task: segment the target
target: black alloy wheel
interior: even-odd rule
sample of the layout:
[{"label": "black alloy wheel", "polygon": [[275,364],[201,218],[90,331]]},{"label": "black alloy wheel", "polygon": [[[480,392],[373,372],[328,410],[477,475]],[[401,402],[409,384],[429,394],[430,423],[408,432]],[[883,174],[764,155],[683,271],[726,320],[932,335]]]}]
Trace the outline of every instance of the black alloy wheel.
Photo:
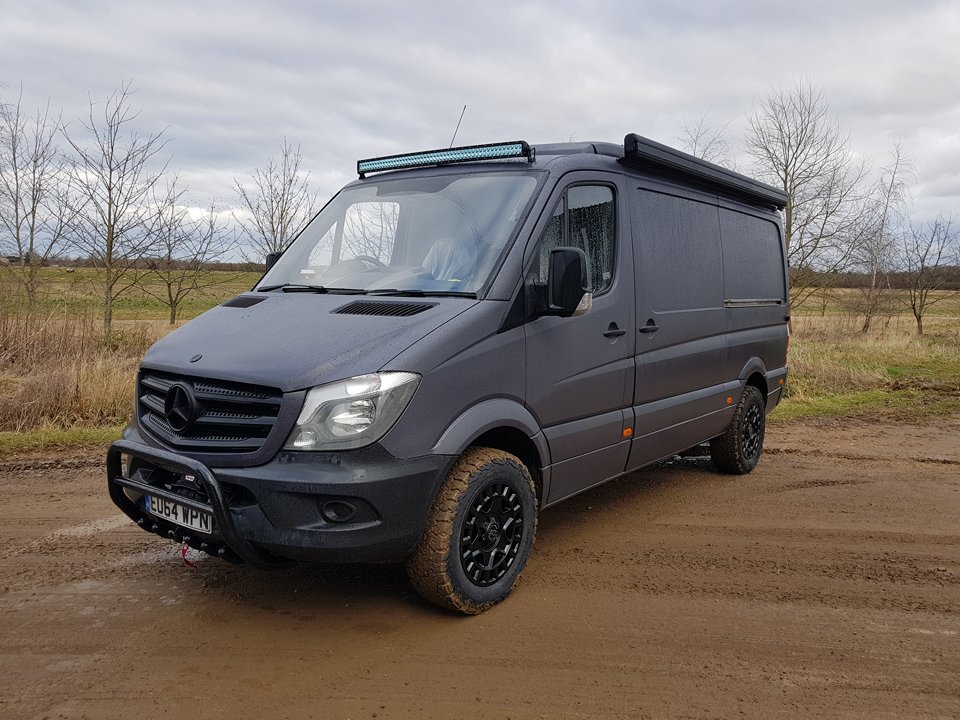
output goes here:
[{"label": "black alloy wheel", "polygon": [[713,463],[719,471],[730,474],[745,474],[753,470],[758,463],[761,455],[765,431],[765,405],[763,395],[757,387],[748,384],[743,390],[734,411],[730,425],[724,433],[710,441],[710,453]]},{"label": "black alloy wheel", "polygon": [[751,459],[756,457],[759,453],[763,437],[762,412],[757,404],[750,404],[743,421],[741,433],[741,443],[743,454],[745,459]]},{"label": "black alloy wheel", "polygon": [[528,469],[517,456],[501,450],[475,447],[467,449],[450,470],[437,495],[421,539],[405,566],[412,584],[424,598],[441,607],[467,614],[477,614],[502,601],[513,590],[530,555],[536,530],[537,510],[536,489]]},{"label": "black alloy wheel", "polygon": [[494,584],[507,573],[518,554],[524,526],[523,506],[516,491],[505,483],[491,483],[482,491],[477,499],[467,511],[460,540],[460,550],[459,555],[463,572],[469,580],[479,587],[485,587]]}]

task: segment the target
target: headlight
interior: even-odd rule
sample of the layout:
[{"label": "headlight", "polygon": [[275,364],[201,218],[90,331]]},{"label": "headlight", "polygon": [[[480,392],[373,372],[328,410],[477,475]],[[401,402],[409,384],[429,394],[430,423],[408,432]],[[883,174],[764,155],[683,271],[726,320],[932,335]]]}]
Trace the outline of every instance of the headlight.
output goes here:
[{"label": "headlight", "polygon": [[359,376],[326,385],[314,387],[308,393],[296,424],[283,449],[296,451],[354,449],[377,441],[391,428],[410,401],[419,383],[420,375],[406,372],[385,372]]}]

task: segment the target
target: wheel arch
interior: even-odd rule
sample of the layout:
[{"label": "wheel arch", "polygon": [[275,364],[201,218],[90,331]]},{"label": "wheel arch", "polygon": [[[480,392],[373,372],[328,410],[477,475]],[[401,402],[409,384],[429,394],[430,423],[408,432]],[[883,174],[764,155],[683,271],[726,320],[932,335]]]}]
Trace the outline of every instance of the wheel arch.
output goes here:
[{"label": "wheel arch", "polygon": [[533,479],[536,490],[538,506],[542,505],[544,486],[544,480],[543,465],[537,448],[531,439],[514,427],[498,427],[487,431],[473,440],[469,446],[490,448],[508,452],[518,457],[527,468]]},{"label": "wheel arch", "polygon": [[751,385],[757,388],[766,402],[768,393],[768,388],[766,378],[766,369],[764,364],[760,358],[753,357],[745,365],[738,378],[744,386]]},{"label": "wheel arch", "polygon": [[542,500],[544,485],[544,469],[550,465],[549,448],[536,420],[530,412],[518,402],[504,398],[494,398],[474,405],[458,417],[447,429],[432,449],[431,453],[459,456],[469,447],[487,447],[509,452],[515,455],[528,467],[537,488],[538,500]]}]

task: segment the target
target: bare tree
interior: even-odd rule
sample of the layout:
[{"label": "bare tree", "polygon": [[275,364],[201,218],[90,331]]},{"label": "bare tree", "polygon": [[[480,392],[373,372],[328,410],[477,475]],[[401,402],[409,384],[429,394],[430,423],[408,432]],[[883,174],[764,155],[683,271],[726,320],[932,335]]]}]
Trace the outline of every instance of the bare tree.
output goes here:
[{"label": "bare tree", "polygon": [[177,177],[166,185],[165,191],[156,203],[156,216],[153,226],[153,233],[156,240],[141,287],[144,292],[164,303],[169,308],[169,324],[174,325],[183,302],[191,295],[203,294],[205,290],[233,279],[230,274],[211,272],[210,264],[221,260],[235,248],[235,241],[227,233],[217,208],[213,203],[199,219],[191,219],[188,207],[182,202],[185,192],[177,187]]},{"label": "bare tree", "polygon": [[784,213],[784,234],[792,272],[791,301],[798,306],[815,290],[818,279],[845,269],[849,263],[853,249],[859,246],[863,231],[862,215],[868,192],[864,189],[865,163],[856,159],[849,149],[848,139],[829,115],[828,104],[823,94],[808,84],[798,83],[791,90],[776,89],[763,98],[750,120],[746,140],[746,149],[755,161],[758,174],[784,190],[788,197]]},{"label": "bare tree", "polygon": [[883,170],[882,176],[876,185],[863,217],[864,228],[858,235],[863,241],[852,250],[855,265],[867,275],[868,283],[858,289],[857,312],[863,316],[862,332],[868,332],[875,316],[883,312],[892,313],[895,305],[890,289],[889,274],[893,269],[896,246],[896,232],[903,218],[902,213],[908,194],[908,178],[912,172],[912,167],[898,140],[891,149],[891,161]]},{"label": "bare tree", "polygon": [[18,258],[12,267],[31,307],[35,304],[39,287],[41,268],[64,249],[67,228],[72,218],[69,201],[70,183],[67,161],[60,152],[55,141],[60,119],[50,117],[49,105],[30,116],[23,110],[22,93],[14,104],[0,106],[0,234],[0,245]]},{"label": "bare tree", "polygon": [[159,162],[157,156],[165,146],[164,133],[142,134],[132,127],[138,116],[130,107],[134,90],[128,82],[108,97],[99,114],[95,102],[90,101],[88,122],[81,122],[82,131],[72,132],[64,126],[63,133],[76,156],[73,174],[78,212],[74,228],[74,241],[77,248],[88,257],[101,272],[98,276],[103,302],[103,323],[108,332],[112,325],[114,300],[137,282],[139,268],[155,242],[151,225],[156,216],[150,197],[167,168],[167,162]]},{"label": "bare tree", "polygon": [[300,146],[293,146],[284,137],[279,158],[269,157],[265,168],[255,170],[247,186],[235,179],[235,188],[241,202],[242,212],[235,216],[245,235],[249,246],[257,255],[264,256],[269,253],[282,251],[314,214],[317,200],[316,192],[311,191],[309,183],[309,172],[301,171],[302,157]]},{"label": "bare tree", "polygon": [[950,276],[945,265],[960,265],[960,230],[954,229],[952,219],[939,216],[934,220],[918,227],[912,227],[902,238],[899,250],[901,269],[900,277],[908,283],[904,300],[915,318],[918,334],[923,335],[923,320],[929,308],[936,304],[960,295],[960,290],[946,289]]},{"label": "bare tree", "polygon": [[730,146],[726,138],[726,132],[729,125],[729,121],[718,127],[711,124],[707,119],[707,115],[703,114],[694,122],[683,120],[681,135],[675,139],[683,150],[706,161],[723,165],[732,168],[734,164],[731,157]]}]

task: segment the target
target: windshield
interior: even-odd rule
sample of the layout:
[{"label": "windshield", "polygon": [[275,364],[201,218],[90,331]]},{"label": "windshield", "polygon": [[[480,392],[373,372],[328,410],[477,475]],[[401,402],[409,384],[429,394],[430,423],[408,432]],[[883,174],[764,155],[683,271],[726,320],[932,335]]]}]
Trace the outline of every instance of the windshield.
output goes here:
[{"label": "windshield", "polygon": [[505,246],[523,218],[537,184],[536,174],[511,172],[386,179],[342,190],[309,224],[257,286],[262,290],[284,286],[290,289],[350,289],[374,292],[478,293],[496,268]]}]

